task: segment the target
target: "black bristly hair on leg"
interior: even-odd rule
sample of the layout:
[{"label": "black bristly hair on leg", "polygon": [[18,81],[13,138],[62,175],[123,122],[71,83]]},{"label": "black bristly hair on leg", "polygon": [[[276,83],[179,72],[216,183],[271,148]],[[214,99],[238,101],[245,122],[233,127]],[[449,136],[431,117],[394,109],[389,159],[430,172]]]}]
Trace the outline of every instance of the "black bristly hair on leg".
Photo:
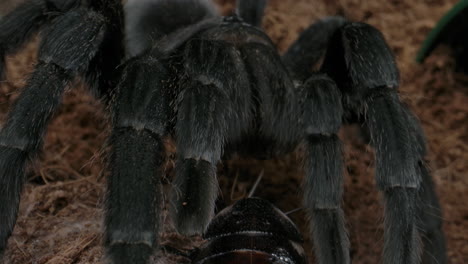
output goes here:
[{"label": "black bristly hair on leg", "polygon": [[446,244],[442,228],[443,219],[439,202],[435,191],[435,187],[427,166],[423,160],[418,165],[422,178],[422,183],[418,195],[419,205],[417,217],[418,223],[418,227],[421,233],[421,238],[423,242],[423,246],[422,263],[427,264],[434,264],[447,263],[448,261],[446,253]]},{"label": "black bristly hair on leg", "polygon": [[[184,234],[203,233],[214,213],[215,200],[218,195],[218,186],[216,174],[216,165],[220,161],[225,141],[237,140],[248,125],[250,95],[248,91],[242,93],[238,90],[248,86],[248,80],[240,56],[232,46],[223,45],[219,41],[203,40],[190,40],[184,51],[185,70],[191,76],[180,84],[182,89],[177,99],[178,105],[177,121],[175,125],[175,133],[178,150],[176,168],[176,177],[173,182],[174,188],[172,195],[172,213],[177,230]],[[236,72],[237,76],[225,75],[226,71]],[[220,69],[219,65],[224,65]]]},{"label": "black bristly hair on leg", "polygon": [[[442,228],[443,220],[442,210],[441,209],[436,192],[434,183],[430,173],[430,170],[424,159],[421,159],[416,166],[416,172],[421,174],[422,182],[417,195],[418,203],[417,214],[418,228],[420,232],[420,236],[423,244],[422,263],[427,264],[439,264],[448,263],[446,243]],[[410,110],[405,104],[403,108],[404,109],[412,126],[411,131],[416,137],[418,144],[417,150],[420,157],[425,157],[427,154],[426,139],[422,128],[416,116]]]},{"label": "black bristly hair on leg", "polygon": [[13,11],[2,18],[0,18],[0,81],[3,80],[5,72],[5,56],[6,56],[15,52],[19,49],[39,30],[48,22],[62,13],[71,9],[79,4],[80,0],[67,0],[55,2],[44,0],[32,0],[21,4]]},{"label": "black bristly hair on leg", "polygon": [[411,132],[415,135],[418,143],[416,150],[421,158],[416,167],[416,172],[421,175],[421,186],[418,191],[417,226],[420,232],[420,236],[423,244],[422,263],[427,264],[439,264],[448,263],[446,243],[442,227],[443,221],[443,217],[441,207],[436,192],[434,183],[430,173],[430,169],[423,158],[427,155],[426,139],[422,128],[417,118],[405,104],[402,109],[406,112],[410,125]]},{"label": "black bristly hair on leg", "polygon": [[[62,95],[66,87],[72,81],[75,74],[85,71],[92,55],[96,53],[102,41],[103,32],[105,29],[103,20],[98,14],[77,11],[67,16],[60,17],[51,27],[47,37],[41,42],[39,53],[39,62],[36,67],[26,86],[11,110],[7,118],[6,123],[0,132],[0,183],[0,221],[5,224],[0,225],[0,253],[5,249],[7,239],[10,235],[16,220],[20,194],[24,180],[24,171],[27,161],[38,153],[42,144],[42,138],[45,133],[47,125],[60,103]],[[66,23],[68,31],[61,33],[61,28]],[[69,62],[70,57],[75,59]]]},{"label": "black bristly hair on leg", "polygon": [[302,113],[303,131],[305,138],[305,147],[306,151],[304,167],[305,171],[304,184],[304,204],[311,218],[311,229],[314,246],[318,262],[324,264],[343,263],[350,264],[349,242],[345,226],[344,215],[341,205],[343,186],[343,160],[340,140],[337,135],[341,125],[343,114],[343,109],[341,105],[341,94],[333,80],[325,75],[313,75],[300,87],[303,100],[302,105]]},{"label": "black bristly hair on leg", "polygon": [[123,62],[125,57],[124,26],[124,12],[121,0],[83,0],[88,1],[88,12],[93,11],[100,14],[104,19],[106,23],[106,31],[103,37],[103,42],[87,68],[87,70],[82,76],[92,94],[108,104],[121,76],[123,67],[119,67]]},{"label": "black bristly hair on leg", "polygon": [[[310,26],[301,33],[299,37],[288,49],[282,57],[284,63],[291,71],[295,78],[305,81],[310,75],[314,67],[318,67],[321,61],[320,61],[325,55],[331,39],[335,32],[348,21],[342,17],[335,16],[333,17],[328,17],[321,19]],[[335,52],[332,48],[329,52]]]},{"label": "black bristly hair on leg", "polygon": [[297,141],[302,135],[298,120],[290,117],[296,116],[300,108],[298,99],[295,88],[286,68],[281,62],[280,58],[275,50],[268,46],[260,43],[253,42],[245,45],[241,48],[241,52],[245,58],[246,67],[251,74],[251,80],[254,94],[253,96],[258,102],[257,108],[253,110],[257,116],[259,133],[263,138],[270,139],[275,139],[274,142],[266,143],[266,146],[261,146],[264,152],[273,155],[290,150],[297,145]]},{"label": "black bristly hair on leg", "polygon": [[417,169],[418,164],[422,158],[419,154],[417,137],[413,133],[411,120],[407,115],[394,89],[387,87],[381,87],[369,92],[367,100],[366,122],[371,138],[371,144],[376,148],[376,170],[377,184],[384,194],[385,198],[385,228],[384,263],[419,263],[422,246],[420,242],[417,226],[417,210],[421,201],[417,198],[417,194],[421,187],[422,178],[421,171]]},{"label": "black bristly hair on leg", "polygon": [[161,137],[146,129],[138,130],[133,127],[115,127],[112,132],[111,141],[112,146],[110,162],[112,175],[108,180],[108,192],[106,202],[106,236],[105,240],[106,250],[106,257],[114,264],[123,263],[146,264],[158,245],[159,230],[161,215],[161,206],[163,202],[160,179],[162,173],[160,168],[164,159],[164,146]]},{"label": "black bristly hair on leg", "polygon": [[119,85],[113,107],[113,131],[110,139],[111,153],[109,164],[111,173],[108,183],[108,190],[106,202],[106,233],[105,244],[107,248],[106,257],[115,264],[122,263],[145,264],[159,245],[159,235],[161,222],[163,198],[161,180],[163,174],[162,165],[165,159],[165,151],[162,138],[167,135],[169,117],[172,112],[170,105],[170,93],[165,85],[168,81],[168,70],[150,53],[138,60],[134,60],[127,64],[123,73],[122,81]]},{"label": "black bristly hair on leg", "polygon": [[5,57],[19,50],[35,33],[42,32],[41,37],[47,34],[47,28],[51,22],[61,16],[68,16],[72,10],[79,9],[96,12],[103,16],[106,20],[106,31],[103,42],[104,47],[97,51],[99,53],[89,55],[96,55],[87,67],[88,72],[83,74],[88,84],[94,91],[96,95],[108,95],[111,89],[109,86],[114,87],[119,76],[115,66],[120,64],[124,55],[123,44],[123,10],[120,0],[28,0],[20,5],[15,9],[0,20],[0,82],[5,76]]},{"label": "black bristly hair on leg", "polygon": [[[420,260],[421,243],[416,214],[422,202],[418,197],[421,187],[424,170],[417,169],[425,153],[424,141],[422,132],[414,117],[405,105],[401,103],[396,90],[399,84],[399,73],[391,51],[380,32],[371,26],[363,23],[348,23],[336,31],[331,41],[322,69],[336,81],[343,95],[343,104],[346,112],[362,116],[363,124],[371,138],[371,145],[376,149],[376,177],[378,186],[385,196],[385,236],[383,260],[384,264],[405,263],[417,264]],[[444,244],[443,236],[437,236],[431,243]],[[445,258],[440,256],[439,261],[443,262]]]}]

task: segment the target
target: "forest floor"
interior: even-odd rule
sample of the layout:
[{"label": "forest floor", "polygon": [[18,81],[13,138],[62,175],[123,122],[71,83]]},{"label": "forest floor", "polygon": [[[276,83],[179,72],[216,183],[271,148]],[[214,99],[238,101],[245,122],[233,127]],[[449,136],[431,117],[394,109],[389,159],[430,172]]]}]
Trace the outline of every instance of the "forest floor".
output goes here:
[{"label": "forest floor", "polygon": [[[457,1],[453,0],[377,0],[373,1],[353,0],[270,0],[263,23],[265,29],[282,53],[295,40],[299,33],[316,20],[327,15],[342,15],[352,20],[367,22],[382,31],[396,57],[401,73],[400,96],[418,116],[426,134],[429,153],[427,157],[443,210],[443,227],[446,234],[449,259],[452,264],[468,263],[468,125],[468,76],[454,72],[454,63],[447,48],[441,47],[421,65],[413,62],[418,49],[432,27]],[[87,93],[83,85],[78,84],[67,92],[63,102],[46,135],[43,153],[28,172],[26,186],[22,196],[18,220],[6,252],[5,264],[56,264],[101,263],[103,254],[102,239],[106,169],[104,165],[105,142],[109,132],[109,120],[103,105]],[[351,242],[353,263],[380,263],[383,245],[383,211],[382,200],[375,183],[373,150],[362,142],[355,128],[346,126],[341,133],[346,162],[345,189],[343,203]],[[301,170],[300,152],[265,161],[236,158],[219,166],[218,174],[224,202],[228,205],[246,194],[262,170],[265,175],[255,195],[270,201],[285,212],[302,206],[300,188],[303,177]],[[31,42],[20,53],[7,57],[8,67],[7,81],[0,84],[0,120],[4,121],[8,109],[25,84],[35,62],[36,44]],[[165,226],[161,242],[183,248],[192,248],[200,243],[200,238],[185,238],[174,233],[169,219],[165,217]],[[290,215],[306,238],[304,245],[312,264],[313,255],[305,213],[301,211]],[[233,7],[232,0],[216,0],[223,12],[228,13]],[[173,174],[173,162],[169,159],[165,168],[169,182]],[[11,10],[13,0],[0,3],[0,12]],[[163,256],[158,263],[174,263],[174,256]],[[174,147],[168,143],[169,158],[174,152]]]}]

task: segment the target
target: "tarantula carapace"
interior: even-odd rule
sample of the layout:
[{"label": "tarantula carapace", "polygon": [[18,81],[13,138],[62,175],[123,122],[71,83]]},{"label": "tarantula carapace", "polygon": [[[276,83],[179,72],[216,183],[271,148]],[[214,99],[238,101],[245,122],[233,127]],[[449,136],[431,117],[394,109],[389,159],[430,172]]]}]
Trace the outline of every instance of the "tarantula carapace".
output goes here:
[{"label": "tarantula carapace", "polygon": [[[399,75],[393,56],[381,33],[370,25],[350,22],[340,17],[328,17],[307,28],[284,55],[280,56],[271,40],[259,27],[266,1],[238,0],[237,15],[221,17],[208,0],[149,0],[127,3],[126,14],[120,0],[29,0],[0,21],[0,71],[4,70],[4,55],[12,53],[44,24],[37,65],[28,83],[12,108],[0,133],[0,251],[4,250],[16,220],[25,166],[40,150],[47,124],[60,102],[65,89],[77,76],[82,77],[92,90],[110,105],[113,116],[109,165],[111,171],[106,202],[105,237],[106,254],[111,263],[146,263],[157,247],[163,198],[160,179],[163,175],[160,168],[164,158],[163,138],[172,135],[177,146],[176,174],[171,200],[173,220],[178,231],[184,234],[202,233],[212,217],[218,192],[216,165],[226,151],[262,149],[270,155],[288,152],[301,143],[306,149],[305,157],[304,206],[311,217],[311,229],[318,263],[350,263],[349,245],[341,206],[343,177],[343,164],[340,140],[337,133],[344,121],[360,123],[367,133],[376,152],[376,174],[378,186],[385,196],[385,236],[384,263],[419,263],[421,246],[425,263],[445,263],[445,245],[441,229],[440,210],[429,173],[423,160],[426,150],[422,131],[415,117],[398,97]],[[313,72],[312,67],[322,60],[320,72]]]}]

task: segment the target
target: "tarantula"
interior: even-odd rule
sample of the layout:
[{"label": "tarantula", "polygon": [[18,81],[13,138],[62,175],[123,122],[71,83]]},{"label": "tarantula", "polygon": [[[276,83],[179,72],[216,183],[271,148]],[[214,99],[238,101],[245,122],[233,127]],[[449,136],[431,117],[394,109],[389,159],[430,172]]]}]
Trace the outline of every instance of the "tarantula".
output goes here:
[{"label": "tarantula", "polygon": [[[343,187],[343,162],[338,131],[344,122],[361,124],[376,151],[376,175],[378,186],[385,196],[385,236],[384,263],[419,263],[421,246],[425,263],[446,263],[445,244],[441,229],[440,210],[431,179],[423,159],[426,153],[424,135],[415,117],[398,97],[399,74],[393,56],[381,33],[369,24],[352,22],[340,17],[330,17],[320,20],[305,30],[284,55],[280,56],[271,40],[259,27],[266,1],[238,0],[237,15],[221,17],[207,0],[161,0],[129,2],[126,17],[121,0],[29,0],[0,21],[0,72],[4,70],[4,55],[14,52],[35,32],[44,26],[37,64],[28,83],[12,108],[0,133],[0,251],[4,250],[16,220],[26,164],[40,151],[47,124],[60,103],[64,90],[77,76],[83,78],[93,92],[111,106],[113,117],[109,166],[111,171],[106,202],[105,237],[106,257],[113,263],[146,263],[157,247],[163,199],[160,180],[163,173],[160,168],[164,160],[163,138],[173,136],[177,146],[176,174],[171,200],[173,220],[178,231],[184,234],[202,233],[212,217],[218,192],[216,165],[225,153],[236,151],[241,153],[270,156],[288,152],[302,144],[306,150],[305,157],[304,206],[311,217],[311,231],[318,263],[350,263],[349,246],[341,203]],[[318,63],[321,67],[318,72],[311,71]]]}]

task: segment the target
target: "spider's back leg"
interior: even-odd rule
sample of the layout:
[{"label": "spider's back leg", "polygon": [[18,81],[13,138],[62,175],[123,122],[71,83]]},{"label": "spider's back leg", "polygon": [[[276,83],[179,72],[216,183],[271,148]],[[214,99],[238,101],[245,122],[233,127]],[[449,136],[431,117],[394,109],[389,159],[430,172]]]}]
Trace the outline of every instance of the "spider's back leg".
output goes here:
[{"label": "spider's back leg", "polygon": [[[444,233],[442,229],[442,211],[440,205],[439,200],[435,191],[435,187],[430,170],[423,158],[421,158],[418,163],[416,170],[420,173],[422,182],[419,190],[418,191],[418,215],[417,219],[423,245],[422,263],[435,264],[441,264],[448,263]],[[404,107],[412,125],[411,130],[414,135],[416,135],[416,139],[419,144],[417,149],[420,157],[426,157],[427,152],[425,136],[417,118],[407,107]]]},{"label": "spider's back leg", "polygon": [[5,124],[0,132],[0,253],[4,250],[16,220],[20,194],[24,180],[24,169],[28,159],[34,157],[40,149],[42,139],[49,121],[60,103],[62,95],[66,87],[73,81],[75,74],[85,73],[90,62],[101,46],[106,29],[105,20],[100,14],[86,10],[76,10],[58,18],[51,26],[50,30],[42,42],[39,51],[39,62],[28,83],[10,111]]},{"label": "spider's back leg", "polygon": [[258,117],[260,124],[260,133],[263,137],[271,138],[280,149],[288,149],[288,145],[296,146],[298,142],[303,142],[306,150],[304,169],[305,167],[304,200],[305,206],[314,219],[311,227],[317,255],[320,263],[350,263],[349,246],[341,204],[343,183],[343,165],[340,141],[337,134],[341,126],[343,111],[341,103],[341,94],[333,80],[323,74],[310,77],[307,82],[295,87],[286,68],[282,63],[277,53],[272,47],[259,43],[250,43],[243,46],[241,50],[246,60],[258,102]]},{"label": "spider's back leg", "polygon": [[291,71],[295,78],[302,80],[309,78],[314,67],[318,67],[327,50],[329,42],[336,31],[346,23],[346,19],[342,17],[327,17],[320,20],[310,26],[301,33],[299,37],[288,49],[282,57],[285,64]]},{"label": "spider's back leg", "polygon": [[[431,237],[436,241],[429,242],[438,245],[444,245],[444,240],[440,228],[440,210],[436,210],[438,215],[429,216],[426,212],[422,218],[418,218],[417,211],[426,208],[428,203],[438,208],[433,190],[428,182],[430,179],[425,170],[420,168],[420,164],[424,164],[425,146],[421,128],[406,106],[401,102],[397,92],[399,81],[399,73],[391,51],[380,32],[371,26],[363,23],[348,23],[335,32],[331,40],[322,69],[336,81],[343,95],[343,103],[345,111],[361,117],[371,137],[371,142],[376,150],[376,172],[377,184],[384,194],[385,198],[385,236],[384,263],[419,263],[420,242],[418,228],[429,228],[421,231],[424,233],[439,234]],[[437,250],[440,259],[433,259],[434,263],[445,263],[445,246]],[[424,197],[430,197],[430,201],[420,201]],[[431,248],[430,243],[424,246]],[[422,186],[427,189],[422,192]],[[425,247],[425,254],[432,254],[427,252]],[[426,224],[432,222],[438,224]]]},{"label": "spider's back leg", "polygon": [[32,0],[21,4],[10,13],[0,19],[0,80],[4,79],[5,67],[5,56],[15,52],[39,30],[45,24],[57,16],[57,15],[67,11],[76,6],[81,2],[78,0],[53,1],[39,0]]}]

